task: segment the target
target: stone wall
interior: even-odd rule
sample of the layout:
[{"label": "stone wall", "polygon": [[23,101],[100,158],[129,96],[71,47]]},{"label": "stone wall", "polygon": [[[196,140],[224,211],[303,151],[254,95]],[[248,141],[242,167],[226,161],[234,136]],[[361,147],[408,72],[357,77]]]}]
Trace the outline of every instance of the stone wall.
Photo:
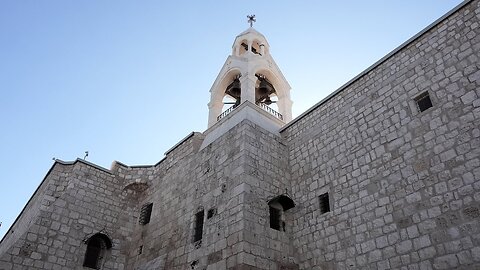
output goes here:
[{"label": "stone wall", "polygon": [[[122,196],[120,188],[121,184],[107,171],[82,161],[77,161],[69,164],[55,163],[39,190],[44,192],[35,194],[32,201],[42,197],[41,209],[21,236],[12,243],[4,246],[7,250],[0,256],[0,269],[83,269],[83,260],[86,249],[86,240],[95,233],[101,232],[109,236],[114,246],[106,254],[102,269],[124,269],[125,255],[121,252],[126,234],[131,234],[120,229],[120,225],[124,217]],[[29,206],[36,209],[39,205],[27,205],[25,212],[30,211]],[[18,222],[10,230],[23,225]]]},{"label": "stone wall", "polygon": [[[289,235],[293,221],[289,215],[286,234],[269,228],[268,200],[290,188],[288,180],[288,151],[279,134],[275,135],[259,127],[248,120],[244,120],[225,134],[204,148],[199,150],[203,136],[196,133],[167,154],[166,158],[154,167],[136,168],[122,168],[118,171],[137,182],[147,181],[148,187],[139,199],[135,212],[138,213],[140,206],[153,201],[153,209],[151,221],[146,225],[136,224],[131,238],[127,269],[269,269],[274,265],[288,269],[294,265],[296,260]],[[200,242],[193,242],[195,215],[200,210],[205,210],[203,237]],[[208,211],[214,214],[209,217]]]},{"label": "stone wall", "polygon": [[[242,121],[241,106],[224,119],[225,133],[206,138],[211,131],[190,134],[166,153],[166,157],[154,165],[130,167],[115,161],[110,171],[81,160],[70,163],[56,162],[0,246],[0,270],[25,269],[82,269],[88,238],[98,232],[108,236],[113,244],[106,254],[102,269],[193,269],[204,270],[285,269],[470,269],[480,266],[480,37],[480,1],[471,1],[429,30],[416,38],[288,125],[279,133],[260,126],[265,121],[251,121],[264,112],[249,104],[242,105],[253,108]],[[292,199],[296,206],[284,212],[285,231],[270,228],[268,202],[279,195]],[[194,242],[195,214],[204,211],[202,240]],[[428,91],[434,107],[420,112],[415,99]],[[151,218],[147,224],[138,223],[142,206],[153,203]],[[321,213],[319,196],[328,192],[331,212]]]},{"label": "stone wall", "polygon": [[53,166],[32,197],[24,208],[21,214],[16,220],[15,224],[4,237],[1,242],[0,249],[0,254],[6,253],[6,249],[22,237],[28,230],[37,217],[40,215],[40,211],[48,209],[49,205],[56,200],[65,189],[67,183],[66,178],[70,169],[66,166],[58,163]]},{"label": "stone wall", "polygon": [[245,223],[243,260],[241,263],[250,267],[245,269],[297,269],[295,251],[291,243],[291,236],[293,221],[292,212],[295,208],[285,212],[285,231],[280,231],[270,228],[269,200],[281,195],[291,194],[290,177],[288,162],[288,150],[279,134],[274,134],[251,122],[243,122],[243,133],[245,165],[245,174],[243,178],[245,189],[245,206],[243,213]]},{"label": "stone wall", "polygon": [[[480,43],[480,1],[473,1],[425,33],[286,128],[282,133],[288,143],[293,195],[298,204],[294,213],[293,242],[298,251],[301,269],[469,269],[480,266],[480,75],[479,67]],[[427,90],[433,102],[433,107],[420,113],[414,99]],[[332,212],[320,214],[318,195],[328,191],[331,197]]]},{"label": "stone wall", "polygon": [[[242,175],[244,171],[243,166],[241,133],[237,130],[241,127],[236,127],[200,151],[198,151],[204,137],[200,134],[195,134],[167,154],[166,158],[155,166],[148,188],[138,205],[153,202],[153,209],[151,221],[146,225],[136,224],[132,238],[127,269],[207,269],[226,269],[228,260],[231,263],[236,262],[236,257],[242,250],[238,243],[242,238],[242,231],[244,227],[242,216],[243,202]],[[193,233],[196,213],[201,210],[205,211],[202,241],[193,242]],[[210,209],[214,209],[212,217],[208,218],[207,214]],[[142,245],[142,253],[137,252]]]}]

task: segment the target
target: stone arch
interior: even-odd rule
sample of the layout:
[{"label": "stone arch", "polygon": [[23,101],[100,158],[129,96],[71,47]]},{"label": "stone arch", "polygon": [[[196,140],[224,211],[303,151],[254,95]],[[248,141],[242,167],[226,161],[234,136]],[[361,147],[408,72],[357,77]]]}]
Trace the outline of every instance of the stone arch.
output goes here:
[{"label": "stone arch", "polygon": [[122,191],[122,195],[129,200],[131,200],[136,203],[140,197],[142,197],[145,193],[149,186],[145,181],[131,181],[125,185]]},{"label": "stone arch", "polygon": [[264,55],[268,54],[268,48],[262,40],[258,39],[254,39],[251,46],[252,53],[264,56]]},{"label": "stone arch", "polygon": [[211,96],[210,101],[208,105],[209,109],[209,122],[208,126],[210,127],[217,122],[217,118],[222,112],[224,108],[223,99],[226,94],[225,92],[227,87],[236,77],[240,77],[242,75],[239,68],[231,68],[225,72],[221,77],[219,76],[211,90]]},{"label": "stone arch", "polygon": [[278,96],[285,96],[286,94],[287,87],[281,82],[283,82],[275,73],[270,70],[265,68],[262,66],[258,66],[254,68],[254,74],[260,74],[265,76],[268,80],[274,86]]},{"label": "stone arch", "polygon": [[249,42],[247,39],[243,39],[243,40],[236,45],[239,46],[238,51],[238,53],[239,51],[238,56],[244,55],[245,53],[249,51],[249,50],[248,46]]},{"label": "stone arch", "polygon": [[214,103],[221,103],[225,95],[225,91],[227,87],[237,76],[242,76],[241,72],[239,68],[233,68],[229,70],[221,77],[220,83],[214,88],[214,93],[212,93],[211,102]]},{"label": "stone arch", "polygon": [[284,194],[281,195],[277,196],[270,200],[269,200],[268,204],[277,204],[281,206],[282,208],[282,210],[286,211],[296,206],[294,202],[288,195]]},{"label": "stone arch", "polygon": [[295,205],[292,199],[286,195],[280,195],[268,201],[269,211],[270,228],[280,231],[285,231],[286,224],[285,221],[285,214],[284,212],[294,207]]},{"label": "stone arch", "polygon": [[287,122],[291,120],[291,110],[292,102],[290,96],[290,87],[284,79],[282,75],[275,71],[275,69],[269,68],[265,68],[265,66],[260,64],[253,67],[254,74],[260,74],[264,76],[273,86],[275,88],[276,96],[278,100],[275,104],[277,108],[279,113],[283,116],[283,121]]}]

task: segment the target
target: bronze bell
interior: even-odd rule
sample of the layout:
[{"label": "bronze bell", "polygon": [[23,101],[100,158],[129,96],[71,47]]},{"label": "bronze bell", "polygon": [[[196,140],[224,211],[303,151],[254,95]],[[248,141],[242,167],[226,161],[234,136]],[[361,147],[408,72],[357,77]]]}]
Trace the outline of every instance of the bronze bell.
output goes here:
[{"label": "bronze bell", "polygon": [[241,95],[241,85],[239,80],[237,77],[231,84],[227,86],[225,93],[231,96],[237,100],[239,100]]},{"label": "bronze bell", "polygon": [[256,101],[259,102],[269,105],[273,102],[270,99],[270,95],[276,92],[272,84],[265,79],[263,78],[258,78],[260,79],[260,83],[256,94]]},{"label": "bronze bell", "polygon": [[275,91],[272,84],[267,81],[267,80],[264,79],[260,81],[259,88],[258,87],[259,94],[260,96],[265,98],[265,97],[270,95],[271,94],[275,92]]}]

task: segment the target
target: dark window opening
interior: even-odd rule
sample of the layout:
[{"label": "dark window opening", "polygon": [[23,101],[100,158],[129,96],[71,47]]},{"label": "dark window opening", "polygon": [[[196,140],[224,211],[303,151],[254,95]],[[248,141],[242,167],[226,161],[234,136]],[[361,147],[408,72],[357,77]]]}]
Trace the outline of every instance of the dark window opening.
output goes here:
[{"label": "dark window opening", "polygon": [[241,45],[247,52],[248,50],[248,45],[246,43],[242,42]]},{"label": "dark window opening", "polygon": [[101,261],[105,255],[105,251],[112,247],[111,242],[109,238],[105,235],[101,234],[96,234],[90,238],[87,242],[87,247],[84,260],[83,266],[94,269],[100,269]]},{"label": "dark window opening", "polygon": [[101,250],[102,252],[101,240],[97,238],[94,238],[89,241],[86,252],[85,257],[84,264],[83,266],[95,269],[98,269],[98,263],[100,258]]},{"label": "dark window opening", "polygon": [[217,209],[215,208],[211,208],[213,209],[209,209],[207,213],[207,219],[209,219],[213,217],[213,216],[217,214]]},{"label": "dark window opening", "polygon": [[139,223],[142,225],[145,225],[149,223],[150,222],[153,205],[153,203],[149,203],[142,206],[139,219]]},{"label": "dark window opening", "polygon": [[143,245],[141,245],[140,247],[139,245],[138,251],[138,255],[141,255],[143,252]]},{"label": "dark window opening", "polygon": [[330,207],[329,196],[328,192],[319,196],[319,205],[321,214],[325,213],[330,212]]},{"label": "dark window opening", "polygon": [[269,201],[269,205],[276,204],[280,206],[283,211],[286,211],[294,207],[295,207],[295,203],[293,201],[288,195],[284,194],[282,195],[280,195],[274,198]]},{"label": "dark window opening", "polygon": [[286,231],[285,215],[285,211],[286,211],[296,206],[291,198],[286,193],[275,197],[268,202],[269,207],[270,221],[270,228],[280,231]]},{"label": "dark window opening", "polygon": [[202,239],[203,233],[204,216],[204,212],[203,210],[195,214],[195,220],[194,237],[193,242],[196,242]]},{"label": "dark window opening", "polygon": [[284,224],[280,224],[282,223],[281,218],[281,210],[273,207],[271,206],[269,206],[270,218],[270,228],[281,231],[279,230],[282,228],[283,230]]},{"label": "dark window opening", "polygon": [[433,105],[428,92],[424,92],[415,98],[419,111],[422,112],[432,107],[433,107]]}]

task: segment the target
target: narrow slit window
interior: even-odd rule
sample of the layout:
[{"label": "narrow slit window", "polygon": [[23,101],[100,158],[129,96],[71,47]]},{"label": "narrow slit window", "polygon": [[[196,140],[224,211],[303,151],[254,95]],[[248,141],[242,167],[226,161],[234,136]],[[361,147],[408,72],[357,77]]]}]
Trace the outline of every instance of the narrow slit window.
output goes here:
[{"label": "narrow slit window", "polygon": [[203,210],[195,214],[195,222],[194,233],[194,237],[193,242],[196,242],[202,239],[203,233],[204,216],[204,212]]},{"label": "narrow slit window", "polygon": [[415,101],[420,112],[422,112],[432,107],[433,107],[433,105],[429,95],[428,91],[421,94],[415,98]]},{"label": "narrow slit window", "polygon": [[277,230],[280,230],[281,226],[281,210],[273,207],[271,206],[269,206],[270,218],[270,228]]},{"label": "narrow slit window", "polygon": [[139,223],[142,225],[145,225],[149,223],[150,222],[153,205],[153,203],[149,203],[142,206],[139,219]]},{"label": "narrow slit window", "polygon": [[325,213],[330,212],[330,207],[329,196],[328,192],[319,196],[319,205],[321,214]]}]

